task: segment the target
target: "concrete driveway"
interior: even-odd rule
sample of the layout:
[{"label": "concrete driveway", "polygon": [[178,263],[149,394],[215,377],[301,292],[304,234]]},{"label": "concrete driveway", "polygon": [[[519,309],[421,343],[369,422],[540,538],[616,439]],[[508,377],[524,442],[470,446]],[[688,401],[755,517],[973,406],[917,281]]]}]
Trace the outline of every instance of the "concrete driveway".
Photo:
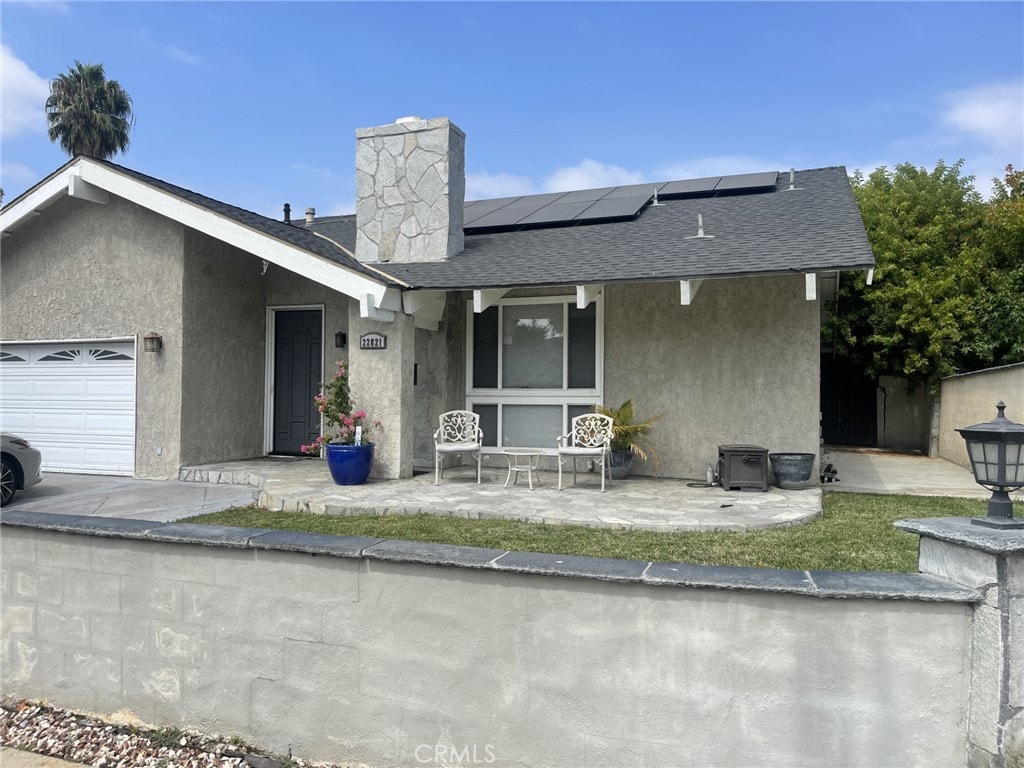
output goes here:
[{"label": "concrete driveway", "polygon": [[255,490],[250,486],[173,481],[143,480],[121,477],[56,473],[44,473],[43,482],[24,491],[19,491],[12,502],[4,508],[40,512],[126,518],[158,522],[166,522],[190,516],[253,503]]}]

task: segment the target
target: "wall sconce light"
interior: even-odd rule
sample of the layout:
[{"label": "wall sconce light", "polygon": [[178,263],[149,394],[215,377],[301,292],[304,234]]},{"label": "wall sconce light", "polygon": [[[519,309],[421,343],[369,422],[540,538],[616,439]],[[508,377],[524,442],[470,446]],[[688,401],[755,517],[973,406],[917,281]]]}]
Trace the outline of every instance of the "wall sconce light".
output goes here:
[{"label": "wall sconce light", "polygon": [[143,336],[143,348],[145,352],[158,352],[162,347],[162,339],[160,335],[151,331]]},{"label": "wall sconce light", "polygon": [[347,333],[339,331],[335,333],[335,348],[344,348],[347,343]]},{"label": "wall sconce light", "polygon": [[956,429],[965,439],[968,454],[976,482],[992,492],[986,517],[972,518],[973,524],[1002,529],[1024,529],[1024,520],[1014,517],[1012,500],[1008,493],[1024,486],[1024,424],[1016,423],[1004,416],[1005,405],[1001,400],[997,405],[997,415],[992,421],[963,428]]}]

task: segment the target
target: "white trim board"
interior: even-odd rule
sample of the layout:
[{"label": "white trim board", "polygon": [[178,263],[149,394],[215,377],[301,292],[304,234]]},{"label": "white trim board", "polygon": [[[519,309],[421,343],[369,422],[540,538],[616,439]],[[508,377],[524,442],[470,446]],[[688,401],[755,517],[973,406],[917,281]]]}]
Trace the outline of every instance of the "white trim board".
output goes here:
[{"label": "white trim board", "polygon": [[79,158],[16,202],[0,216],[0,231],[7,232],[73,189],[93,189],[92,198],[98,197],[94,190],[101,190],[120,197],[290,271],[295,272],[354,299],[364,300],[371,295],[377,307],[383,303],[388,286],[330,260],[274,238],[200,206],[184,200],[87,158]]}]

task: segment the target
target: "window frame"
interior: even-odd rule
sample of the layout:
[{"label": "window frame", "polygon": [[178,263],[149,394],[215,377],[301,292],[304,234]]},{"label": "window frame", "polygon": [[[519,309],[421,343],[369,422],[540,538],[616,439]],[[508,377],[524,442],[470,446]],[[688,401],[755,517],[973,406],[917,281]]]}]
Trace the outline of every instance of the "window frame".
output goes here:
[{"label": "window frame", "polygon": [[[495,304],[498,310],[498,329],[497,388],[477,388],[473,386],[474,356],[474,315],[472,299],[467,300],[465,335],[465,408],[472,411],[474,405],[498,405],[496,446],[483,446],[484,453],[501,454],[503,433],[503,405],[558,405],[562,407],[562,430],[567,429],[569,406],[592,406],[603,402],[604,382],[604,312],[603,293],[595,298],[594,387],[569,389],[569,308],[576,304],[576,295],[559,294],[499,299]],[[504,306],[535,304],[561,304],[563,309],[563,324],[562,387],[529,389],[514,387],[505,389],[502,385],[504,360],[503,347]],[[548,454],[556,454],[557,445],[545,446],[533,446]]]}]

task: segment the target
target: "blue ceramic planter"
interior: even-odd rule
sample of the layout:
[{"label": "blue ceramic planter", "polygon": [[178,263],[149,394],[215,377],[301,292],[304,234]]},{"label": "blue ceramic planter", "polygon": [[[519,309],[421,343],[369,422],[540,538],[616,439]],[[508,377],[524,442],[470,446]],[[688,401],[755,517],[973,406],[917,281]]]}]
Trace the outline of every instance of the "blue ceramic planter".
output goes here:
[{"label": "blue ceramic planter", "polygon": [[374,443],[360,445],[347,445],[327,444],[326,449],[326,455],[328,467],[334,482],[339,485],[356,485],[365,483],[372,467],[374,454]]}]

